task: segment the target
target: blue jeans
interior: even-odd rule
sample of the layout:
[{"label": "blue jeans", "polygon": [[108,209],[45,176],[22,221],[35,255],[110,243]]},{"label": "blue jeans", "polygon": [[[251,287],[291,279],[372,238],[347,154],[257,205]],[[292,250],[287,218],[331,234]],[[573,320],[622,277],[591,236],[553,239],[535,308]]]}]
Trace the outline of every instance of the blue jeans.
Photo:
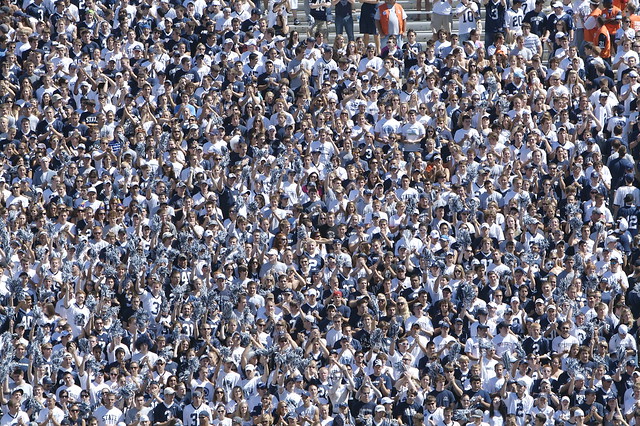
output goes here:
[{"label": "blue jeans", "polygon": [[336,15],[335,18],[336,33],[339,35],[342,35],[343,31],[346,31],[348,37],[348,41],[355,41],[354,34],[354,25],[353,16],[354,15],[350,14],[345,16],[340,16]]}]

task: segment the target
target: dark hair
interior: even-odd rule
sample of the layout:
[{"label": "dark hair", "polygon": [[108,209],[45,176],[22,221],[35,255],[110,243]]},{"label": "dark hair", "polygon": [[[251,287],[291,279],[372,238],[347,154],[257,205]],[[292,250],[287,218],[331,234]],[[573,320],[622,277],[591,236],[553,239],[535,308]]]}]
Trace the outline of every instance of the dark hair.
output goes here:
[{"label": "dark hair", "polygon": [[493,402],[493,398],[497,397],[501,397],[499,393],[493,393],[495,394],[491,394],[492,403],[490,405],[488,412],[489,417],[493,417],[496,416],[496,412],[501,415],[503,419],[506,419],[507,415],[507,408],[505,403],[503,399],[501,399],[499,404],[497,408],[494,406]]}]

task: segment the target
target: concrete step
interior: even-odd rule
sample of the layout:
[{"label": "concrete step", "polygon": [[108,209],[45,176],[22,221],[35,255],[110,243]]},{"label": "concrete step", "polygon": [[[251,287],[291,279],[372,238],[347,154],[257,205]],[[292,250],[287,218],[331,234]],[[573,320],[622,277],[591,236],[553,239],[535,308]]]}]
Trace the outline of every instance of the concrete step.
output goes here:
[{"label": "concrete step", "polygon": [[[417,32],[417,42],[425,42],[432,39],[431,22],[426,20],[426,13],[422,12],[421,20],[416,20],[408,19],[406,24],[407,30],[412,29]],[[289,25],[294,29],[303,35],[308,31],[309,26],[305,21],[301,21],[301,25]],[[330,24],[328,29],[329,33],[329,40],[332,44],[336,33],[335,24]],[[356,37],[360,37],[359,26],[359,22],[357,19],[354,23],[354,32]],[[457,21],[453,26],[453,32],[456,33],[458,29]]]},{"label": "concrete step", "polygon": [[[417,41],[423,43],[432,38],[431,22],[428,16],[430,12],[416,10],[416,0],[397,0],[403,7],[408,16],[407,23],[407,29],[413,29],[417,34]],[[300,25],[291,25],[293,20],[289,19],[290,26],[302,34],[306,33],[309,27],[304,13],[300,14]],[[359,9],[354,12],[354,32],[357,37],[361,36],[359,29]],[[329,42],[332,44],[336,34],[335,25],[330,23],[329,28]],[[452,33],[458,33],[458,19],[453,18]],[[485,12],[484,7],[480,7],[481,17]],[[425,2],[422,2],[424,8]]]}]

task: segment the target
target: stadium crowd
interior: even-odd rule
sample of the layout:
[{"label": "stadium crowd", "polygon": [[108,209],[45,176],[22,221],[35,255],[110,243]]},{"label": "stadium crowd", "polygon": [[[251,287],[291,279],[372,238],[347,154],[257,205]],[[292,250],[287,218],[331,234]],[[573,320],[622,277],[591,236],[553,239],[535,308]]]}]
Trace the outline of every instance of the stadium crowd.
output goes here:
[{"label": "stadium crowd", "polygon": [[[636,347],[640,317],[640,193],[636,160],[640,155],[638,116],[640,21],[635,0],[505,0],[416,2],[416,10],[407,11],[395,0],[267,0],[262,4],[246,0],[0,0],[0,425],[142,425],[459,426],[640,425],[640,372]],[[408,27],[409,18],[430,21],[430,39]]]}]

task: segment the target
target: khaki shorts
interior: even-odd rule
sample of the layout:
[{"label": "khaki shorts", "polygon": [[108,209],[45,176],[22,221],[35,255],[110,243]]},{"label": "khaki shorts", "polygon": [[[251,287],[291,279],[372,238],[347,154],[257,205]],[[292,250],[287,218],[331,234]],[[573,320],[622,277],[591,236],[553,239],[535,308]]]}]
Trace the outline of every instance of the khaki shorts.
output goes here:
[{"label": "khaki shorts", "polygon": [[451,32],[452,24],[452,19],[451,15],[441,15],[433,13],[431,17],[431,25],[433,33],[437,33],[438,30],[443,29],[449,33]]}]

